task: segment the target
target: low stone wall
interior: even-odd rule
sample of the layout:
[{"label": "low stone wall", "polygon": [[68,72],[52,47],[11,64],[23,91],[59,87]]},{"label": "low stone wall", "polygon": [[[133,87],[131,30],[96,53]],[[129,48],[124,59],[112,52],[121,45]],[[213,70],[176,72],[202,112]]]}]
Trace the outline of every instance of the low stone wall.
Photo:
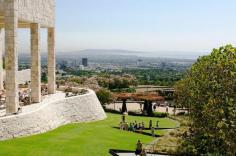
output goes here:
[{"label": "low stone wall", "polygon": [[[17,72],[17,77],[19,85],[20,84],[25,84],[27,82],[31,81],[31,69],[24,69],[26,70],[21,70]],[[3,79],[5,82],[6,78],[6,72],[7,71],[3,70]]]},{"label": "low stone wall", "polygon": [[4,140],[19,137],[27,136],[35,134],[43,133],[56,128],[62,125],[75,122],[88,122],[105,119],[106,115],[94,91],[89,90],[89,93],[83,95],[66,98],[55,101],[49,103],[45,103],[37,109],[30,112],[23,113],[16,115],[12,116],[0,117],[0,140]]}]

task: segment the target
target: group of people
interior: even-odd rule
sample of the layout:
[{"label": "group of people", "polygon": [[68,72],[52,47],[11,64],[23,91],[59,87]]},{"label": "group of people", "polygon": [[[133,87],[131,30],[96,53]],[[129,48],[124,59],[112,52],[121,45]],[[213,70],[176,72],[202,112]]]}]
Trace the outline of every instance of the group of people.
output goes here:
[{"label": "group of people", "polygon": [[30,99],[31,89],[27,90],[23,90],[19,91],[19,101],[23,103],[23,105],[29,105],[30,103]]},{"label": "group of people", "polygon": [[144,122],[140,123],[136,123],[138,122],[136,121],[132,123],[124,122],[120,122],[119,126],[121,130],[131,131],[135,132],[136,131],[142,132],[145,128]]},{"label": "group of people", "polygon": [[151,119],[149,122],[149,129],[153,128],[158,129],[159,127],[159,121],[157,119],[156,124],[154,128],[153,123]]},{"label": "group of people", "polygon": [[46,85],[42,85],[41,88],[41,95],[43,96],[48,95],[48,87]]},{"label": "group of people", "polygon": [[[144,122],[139,122],[139,123],[136,121],[130,123],[126,122],[125,117],[125,115],[122,116],[122,120],[119,124],[120,131],[121,130],[131,131],[134,132],[138,132],[142,133],[143,131],[144,129],[145,131],[145,126]],[[149,122],[149,127],[147,129],[151,130],[151,135],[154,137],[156,137],[155,130],[159,128],[159,122],[157,119],[155,127],[153,126],[153,122],[151,119]]]},{"label": "group of people", "polygon": [[[31,102],[31,89],[23,89],[19,91],[19,101],[23,103],[23,105],[29,105]],[[41,88],[41,95],[44,96],[48,94],[48,89],[46,85],[42,85]]]}]

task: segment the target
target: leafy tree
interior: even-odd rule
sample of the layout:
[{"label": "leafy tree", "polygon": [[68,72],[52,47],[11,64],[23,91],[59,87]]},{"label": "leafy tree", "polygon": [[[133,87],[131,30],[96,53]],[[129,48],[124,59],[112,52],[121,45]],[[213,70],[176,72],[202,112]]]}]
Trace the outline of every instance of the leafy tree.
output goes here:
[{"label": "leafy tree", "polygon": [[192,95],[190,95],[191,91],[190,86],[187,84],[189,84],[191,79],[189,78],[191,77],[187,76],[185,78],[177,82],[174,87],[175,92],[174,93],[174,98],[176,102],[175,103],[176,107],[184,108],[188,108],[190,111],[191,105],[191,98],[188,98]]},{"label": "leafy tree", "polygon": [[96,92],[96,94],[101,104],[104,105],[108,104],[114,101],[114,98],[112,94],[109,90],[105,89],[100,89],[100,90]]},{"label": "leafy tree", "polygon": [[[173,86],[174,83],[182,78],[185,73],[186,68],[187,70],[187,65],[186,67],[182,67],[184,68],[180,70],[168,69],[157,69],[159,68],[151,69],[125,69],[121,72],[126,73],[133,75],[137,78],[138,84],[145,85],[154,85],[169,86]],[[178,65],[175,65],[176,68],[178,68]]]},{"label": "leafy tree", "polygon": [[184,145],[196,150],[197,154],[206,154],[210,153],[222,155],[236,155],[236,82],[236,49],[230,45],[216,49],[215,48],[209,56],[200,57],[192,67],[187,76],[176,85],[176,97],[177,103],[187,107],[190,106],[191,110],[190,117],[192,121],[189,135],[185,141]]},{"label": "leafy tree", "polygon": [[103,76],[101,75],[97,77],[98,84],[103,87],[106,88],[110,89],[111,90],[121,90],[125,88],[129,88],[131,86],[135,86],[137,85],[137,81],[136,81],[135,77],[134,77],[130,75],[126,74],[127,75],[120,76],[110,75],[109,77],[107,76]]},{"label": "leafy tree", "polygon": [[45,83],[47,83],[47,81],[48,81],[46,72],[43,72],[41,76],[41,81]]}]

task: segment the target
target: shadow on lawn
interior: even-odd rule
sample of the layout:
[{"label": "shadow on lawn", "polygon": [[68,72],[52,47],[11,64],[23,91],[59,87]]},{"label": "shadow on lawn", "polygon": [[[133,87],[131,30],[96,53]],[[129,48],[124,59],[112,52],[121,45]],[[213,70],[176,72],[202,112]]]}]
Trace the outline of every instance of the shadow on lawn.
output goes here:
[{"label": "shadow on lawn", "polygon": [[[143,132],[137,131],[129,131],[132,132],[145,135],[148,136],[152,136],[152,134],[147,132],[141,131]],[[155,137],[160,137],[163,135],[159,135],[155,134]],[[112,126],[114,127],[111,128],[120,129],[119,127]],[[145,128],[144,130],[150,130],[151,131],[149,128]],[[167,128],[161,128],[164,129],[169,129]],[[160,130],[159,128],[158,130]]]}]

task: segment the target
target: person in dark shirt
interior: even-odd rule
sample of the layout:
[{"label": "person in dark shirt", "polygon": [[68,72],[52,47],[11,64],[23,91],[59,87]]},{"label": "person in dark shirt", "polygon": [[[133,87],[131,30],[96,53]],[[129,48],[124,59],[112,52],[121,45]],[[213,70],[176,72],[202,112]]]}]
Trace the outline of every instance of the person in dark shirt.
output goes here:
[{"label": "person in dark shirt", "polygon": [[136,145],[136,149],[135,153],[136,155],[140,155],[142,151],[142,146],[143,146],[140,140],[139,139]]},{"label": "person in dark shirt", "polygon": [[153,128],[152,127],[152,120],[150,120],[149,123],[149,129]]},{"label": "person in dark shirt", "polygon": [[138,125],[136,121],[135,120],[134,127],[136,131],[138,127]]},{"label": "person in dark shirt", "polygon": [[160,128],[159,127],[159,121],[157,119],[156,124],[156,129]]}]

